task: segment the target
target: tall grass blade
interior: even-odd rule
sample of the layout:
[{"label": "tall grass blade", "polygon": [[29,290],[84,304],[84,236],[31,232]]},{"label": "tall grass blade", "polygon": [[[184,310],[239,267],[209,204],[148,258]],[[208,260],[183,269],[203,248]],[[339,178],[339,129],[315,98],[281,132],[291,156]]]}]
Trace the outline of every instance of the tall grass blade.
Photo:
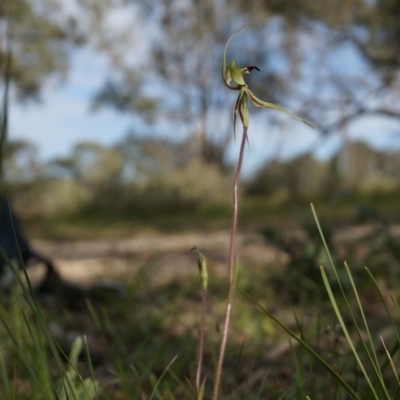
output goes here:
[{"label": "tall grass blade", "polygon": [[[334,296],[330,285],[327,276],[323,267],[321,267],[321,272],[324,283],[333,308],[340,324],[347,341],[358,364],[368,384],[373,395],[376,400],[381,400],[376,392],[374,387],[362,362],[349,333],[346,325],[344,321],[338,305]],[[386,391],[383,385],[384,392],[387,396],[386,399],[390,400],[390,398],[386,392]],[[361,334],[358,327],[356,326],[357,333],[361,336]]]},{"label": "tall grass blade", "polygon": [[[357,289],[353,279],[349,267],[345,261],[345,269],[354,292],[362,317],[368,337],[371,349],[371,353],[368,351],[368,349],[364,339],[360,332],[359,336],[364,347],[364,349],[366,354],[369,359],[371,365],[375,374],[375,382],[377,381],[381,387],[382,390],[389,396],[387,392],[381,368],[380,369],[378,358],[374,346],[374,344],[365,315],[363,309],[362,303],[359,297]],[[375,386],[374,382],[372,386]],[[371,355],[371,354],[373,355],[373,359]],[[358,329],[357,324],[356,327]]]},{"label": "tall grass blade", "polygon": [[[374,277],[370,271],[366,266],[365,269],[369,276],[379,296],[381,301],[384,306],[387,313],[391,322],[392,326],[397,338],[397,340],[400,344],[400,338],[396,323],[395,322],[393,318],[387,303]],[[398,307],[396,302],[392,296],[391,297],[392,301],[400,314],[400,308]],[[391,356],[393,357],[393,355],[391,352]]]},{"label": "tall grass blade", "polygon": [[302,362],[302,358],[297,356],[291,340],[289,338],[289,342],[292,354],[292,357],[294,361],[296,371],[295,380],[295,389],[297,394],[297,398],[301,399],[306,397],[304,384],[305,380],[303,374]]},{"label": "tall grass blade", "polygon": [[199,392],[197,396],[197,400],[203,400],[204,396],[205,386],[206,380],[204,377],[204,379],[200,387],[200,388]]},{"label": "tall grass blade", "polygon": [[315,351],[303,340],[269,311],[265,308],[250,295],[244,291],[242,292],[256,305],[270,318],[277,324],[291,337],[296,341],[318,362],[343,388],[347,392],[351,399],[362,400],[358,395],[352,388],[331,366]]},{"label": "tall grass blade", "polygon": [[344,264],[348,278],[350,282],[361,314],[363,321],[367,334],[371,349],[371,354],[373,355],[374,359],[375,360],[371,360],[371,363],[376,367],[376,371],[378,375],[380,375],[381,380],[383,378],[378,366],[379,364],[375,349],[373,343],[372,337],[369,328],[365,315],[363,308],[362,303],[358,294],[358,292],[347,263],[345,262]]},{"label": "tall grass blade", "polygon": [[160,377],[157,381],[155,385],[151,395],[149,399],[150,400],[152,400],[156,393],[159,385],[167,371],[168,371],[172,364],[174,363],[178,356],[176,355],[167,366],[163,372]]},{"label": "tall grass blade", "polygon": [[39,372],[36,364],[34,365],[28,357],[28,353],[25,348],[21,347],[21,344],[25,344],[17,339],[13,332],[13,330],[5,319],[0,314],[0,319],[8,334],[8,336],[11,340],[14,346],[14,347],[18,354],[19,358],[25,366],[29,372],[31,377],[35,382],[39,390],[46,399],[49,394],[45,391],[45,387],[41,384],[43,383],[38,372]]},{"label": "tall grass blade", "polygon": [[386,346],[382,337],[382,336],[380,337],[384,348],[390,362],[394,375],[396,378],[397,383],[400,388],[400,383],[399,378],[396,367],[395,366],[394,362]]},{"label": "tall grass blade", "polygon": [[[90,355],[89,348],[86,335],[84,335],[83,338],[85,345],[86,358],[89,365],[89,369],[90,371],[92,382],[96,382],[93,368],[92,361]],[[98,385],[94,385],[95,391],[95,398],[98,399]]]},{"label": "tall grass blade", "polygon": [[[3,395],[8,399],[12,399],[15,397],[15,393],[12,394],[11,383],[8,375],[6,361],[5,357],[5,353],[7,349],[3,347],[0,350],[0,367]],[[14,375],[15,373],[15,362],[14,364]],[[15,380],[15,374],[14,376],[14,382]]]},{"label": "tall grass blade", "polygon": [[[376,355],[373,357],[370,352],[361,332],[341,282],[339,275],[335,266],[328,247],[313,204],[311,204],[311,209],[327,254],[331,264],[332,269],[349,313],[351,317],[358,336],[362,345],[365,354],[373,370],[378,383],[385,397],[389,399],[389,395],[387,392],[378,363]],[[321,271],[322,277],[333,307],[350,347],[362,371],[375,398],[378,399],[375,388],[370,379],[356,349],[345,324],[343,318],[332,291],[327,276],[323,267],[321,267]],[[349,269],[346,268],[347,264],[345,264],[347,274],[352,285],[353,290],[357,299],[364,322],[366,325],[367,332],[369,332],[368,325],[364,316],[360,300],[359,299],[356,288]],[[369,338],[373,347],[373,343],[370,334],[369,334]],[[375,353],[373,348],[373,353]]]}]

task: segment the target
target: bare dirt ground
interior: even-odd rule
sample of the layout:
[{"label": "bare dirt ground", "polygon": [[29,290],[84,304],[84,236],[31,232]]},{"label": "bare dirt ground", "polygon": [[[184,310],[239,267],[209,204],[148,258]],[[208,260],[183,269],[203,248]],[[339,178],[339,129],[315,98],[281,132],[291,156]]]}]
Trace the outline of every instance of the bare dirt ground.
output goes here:
[{"label": "bare dirt ground", "polygon": [[[67,242],[55,242],[40,240],[32,240],[32,246],[37,250],[53,260],[56,267],[64,278],[85,285],[89,285],[98,279],[123,277],[127,275],[133,277],[142,267],[151,268],[152,285],[164,285],[174,281],[197,275],[196,255],[189,250],[195,245],[207,256],[210,272],[219,275],[225,274],[227,267],[230,234],[226,230],[211,234],[192,234],[129,238],[120,240],[106,240]],[[255,234],[237,236],[237,251],[242,264],[256,266],[260,266],[274,263],[281,266],[285,261],[286,257],[284,253],[264,241],[261,235]]]},{"label": "bare dirt ground", "polygon": [[[143,268],[151,268],[150,275],[153,285],[162,285],[178,280],[197,275],[196,256],[190,250],[194,244],[205,254],[208,260],[210,273],[220,276],[226,274],[228,259],[230,233],[226,231],[219,231],[214,233],[198,233],[126,238],[122,239],[67,242],[56,242],[40,240],[32,240],[32,246],[36,249],[52,259],[63,277],[68,280],[74,281],[82,285],[89,285],[97,280],[107,278],[123,278],[127,275],[132,277]],[[239,234],[237,238],[237,252],[241,265],[253,268],[262,268],[268,265],[279,269],[287,260],[287,255],[276,247],[267,243],[259,233]],[[336,232],[333,239],[337,244],[353,242],[371,233],[374,227],[367,225],[349,228]],[[400,226],[392,226],[391,230],[393,234],[400,236]],[[288,232],[293,235],[304,235],[301,231]]]}]

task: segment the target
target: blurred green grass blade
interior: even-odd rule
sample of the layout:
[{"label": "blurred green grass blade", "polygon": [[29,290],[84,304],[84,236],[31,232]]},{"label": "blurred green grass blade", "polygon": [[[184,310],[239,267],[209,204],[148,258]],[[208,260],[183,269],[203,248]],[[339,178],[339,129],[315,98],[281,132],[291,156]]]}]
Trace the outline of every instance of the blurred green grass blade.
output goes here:
[{"label": "blurred green grass blade", "polygon": [[48,394],[51,393],[49,386],[51,386],[54,391],[55,389],[55,385],[50,375],[50,369],[49,365],[46,351],[45,346],[40,337],[40,335],[37,331],[35,326],[27,318],[26,314],[22,310],[22,316],[24,320],[30,336],[34,345],[36,352],[35,364],[36,370],[39,374],[39,379],[41,383],[41,386],[45,388],[45,390]]},{"label": "blurred green grass blade", "polygon": [[[303,360],[303,356],[301,346],[299,352],[299,356],[296,355],[292,342],[289,339],[289,341],[296,367],[296,371],[297,375],[300,379],[296,378],[296,391],[298,394],[298,398],[305,398],[304,385],[304,380]],[[295,313],[294,316],[298,331],[300,332],[300,340],[305,341],[304,329],[303,324],[303,314],[300,320]],[[302,384],[299,384],[301,380]]]},{"label": "blurred green grass blade", "polygon": [[[363,309],[362,303],[360,299],[359,295],[350,270],[347,263],[345,261],[344,265],[356,299],[364,324],[368,337],[369,345],[370,343],[371,352],[368,351],[368,348],[363,337],[359,331],[360,340],[364,347],[365,353],[369,359],[371,365],[374,371],[376,378],[384,393],[389,397],[389,395],[387,392],[382,373],[382,371],[379,365],[379,361],[374,347],[374,343],[369,328]],[[357,330],[358,332],[358,327],[359,326],[355,325]]]},{"label": "blurred green grass blade", "polygon": [[37,371],[28,359],[26,352],[21,347],[18,341],[13,333],[13,331],[5,319],[0,314],[0,319],[8,334],[8,336],[11,340],[21,360],[30,373],[31,376],[44,397],[45,399],[47,394],[44,391],[39,378],[37,374]]},{"label": "blurred green grass blade", "polygon": [[[367,382],[372,394],[376,400],[382,400],[378,395],[375,390],[375,389],[355,347],[350,335],[348,331],[337,303],[330,286],[327,276],[323,267],[321,267],[321,272],[324,283],[333,308],[340,324],[347,341],[358,364]],[[358,335],[361,336],[360,330],[357,325],[355,325]],[[384,391],[387,396],[386,398],[389,400],[391,398],[387,395],[385,387]],[[354,316],[352,316],[353,320],[354,322]]]},{"label": "blurred green grass blade", "polygon": [[352,388],[331,366],[315,351],[304,341],[300,338],[289,328],[259,303],[250,295],[246,292],[242,291],[252,302],[260,308],[263,312],[283,329],[286,333],[300,344],[315,360],[319,362],[322,367],[339,383],[352,399],[362,400],[358,395]]},{"label": "blurred green grass blade", "polygon": [[[73,377],[78,380],[86,391],[87,397],[89,400],[91,398],[88,393],[83,379],[77,370],[76,366],[79,354],[81,350],[81,345],[75,341],[72,348],[70,357],[66,356],[57,342],[53,338],[49,331],[48,331],[47,324],[43,326],[38,325],[45,337],[45,342],[50,348],[57,365],[60,376],[59,385],[61,385],[62,391],[61,398],[64,394],[67,399],[79,400],[77,396],[76,383],[71,380],[71,370],[73,373]],[[58,389],[56,383],[51,378],[49,373],[50,367],[47,360],[48,360],[47,352],[45,348],[45,344],[41,342],[40,334],[34,330],[26,316],[24,316],[26,324],[36,348],[40,359],[42,363],[41,370],[44,374],[42,381],[49,382],[52,387],[52,393],[59,393],[61,389]],[[60,354],[62,354],[69,364],[70,372],[66,369],[62,360],[61,359]]]},{"label": "blurred green grass blade", "polygon": [[[327,244],[321,227],[319,221],[317,214],[314,207],[313,203],[310,204],[313,216],[322,240],[330,262],[339,284],[340,286],[340,281],[337,272],[332,258],[330,252],[329,248]],[[340,288],[342,289],[341,285]]]},{"label": "blurred green grass blade", "polygon": [[[61,375],[64,376],[66,372],[64,365],[57,350],[57,346],[49,330],[38,303],[32,286],[24,264],[22,262],[22,270],[25,275],[27,285],[26,287],[15,267],[11,262],[9,264],[16,277],[23,294],[24,299],[35,316],[35,322],[31,322],[26,316],[25,313],[22,313],[22,318],[32,340],[39,357],[36,361],[43,361],[43,354],[46,354],[46,349],[44,349],[44,344],[39,342],[40,338],[39,330],[44,335],[46,344],[50,349]],[[15,346],[19,349],[22,358],[24,357],[23,350],[19,344],[19,340],[12,332],[9,325],[5,326],[6,321],[1,317],[3,324],[6,328]],[[41,381],[36,372],[35,369],[30,367],[28,361],[26,364],[32,375],[37,378],[40,383]],[[0,253],[6,258],[4,251],[0,248]],[[42,364],[38,371],[44,371],[44,367]],[[51,385],[55,388],[53,381],[51,379]],[[70,386],[69,382],[66,383]]]},{"label": "blurred green grass blade", "polygon": [[198,392],[197,400],[203,400],[204,396],[205,386],[206,380],[205,377],[200,387],[199,394]]},{"label": "blurred green grass blade", "polygon": [[92,303],[89,299],[85,299],[85,303],[88,309],[90,315],[97,330],[98,329],[101,333],[102,329],[102,325],[100,321],[100,319],[97,312],[94,307]]},{"label": "blurred green grass blade", "polygon": [[59,396],[61,400],[68,400],[72,397],[78,400],[91,400],[97,397],[97,387],[98,383],[95,379],[87,378],[84,380],[77,370],[77,366],[79,355],[81,354],[84,340],[79,335],[74,341],[72,345],[69,357],[66,358],[69,364],[68,368],[65,374],[62,374],[58,382],[58,391],[56,392]]},{"label": "blurred green grass blade", "polygon": [[[33,311],[38,323],[41,330],[44,335],[46,344],[50,347],[50,351],[53,356],[61,376],[65,376],[68,375],[63,362],[61,359],[60,354],[58,350],[59,347],[48,328],[36,299],[33,293],[33,307],[34,307]],[[72,385],[67,378],[66,381],[68,388],[73,394],[73,398],[76,399],[74,395]],[[29,282],[29,276],[28,279]]]},{"label": "blurred green grass blade", "polygon": [[[332,268],[332,270],[335,276],[341,292],[346,303],[348,309],[351,314],[351,308],[349,304],[344,290],[342,286],[340,278],[334,263],[328,246],[323,232],[316,212],[313,204],[312,203],[310,204],[313,216],[316,224],[326,252]],[[354,316],[353,319],[354,321]]]},{"label": "blurred green grass blade", "polygon": [[[370,271],[366,266],[365,269],[369,276],[379,296],[381,301],[384,306],[387,313],[391,322],[392,326],[397,338],[397,340],[400,344],[400,337],[398,331],[397,326],[393,318],[387,303],[374,277]],[[400,316],[400,310],[396,302],[392,296],[391,297],[391,298],[398,311]],[[390,355],[393,356],[393,354]]]},{"label": "blurred green grass blade", "polygon": [[367,334],[371,349],[371,353],[372,353],[374,357],[374,361],[373,362],[371,358],[371,362],[375,365],[373,366],[378,366],[379,364],[376,353],[374,348],[373,341],[365,315],[360,297],[359,297],[357,289],[347,262],[344,262],[345,269],[352,288],[358,305]]},{"label": "blurred green grass blade", "polygon": [[156,393],[159,385],[167,371],[168,371],[172,364],[174,363],[178,356],[176,355],[167,366],[164,370],[160,377],[157,381],[155,385],[151,395],[149,399],[150,400],[152,400]]},{"label": "blurred green grass blade", "polygon": [[0,256],[5,262],[7,266],[8,267],[9,267],[16,278],[21,289],[23,294],[26,293],[27,290],[24,283],[19,275],[19,272],[15,265],[13,264],[1,246],[0,248]]},{"label": "blurred green grass blade", "polygon": [[291,340],[289,338],[289,343],[292,354],[292,358],[294,361],[296,373],[295,380],[295,390],[297,394],[297,398],[302,399],[300,398],[305,398],[306,394],[305,393],[303,372],[302,363],[302,358],[297,356],[296,352]]},{"label": "blurred green grass blade", "polygon": [[382,343],[388,358],[394,375],[396,379],[396,381],[400,389],[400,383],[399,378],[396,367],[392,358],[385,344],[384,340],[382,336],[380,336],[381,340]]},{"label": "blurred green grass blade", "polygon": [[[3,388],[4,394],[7,399],[14,399],[16,394],[12,394],[12,390],[11,387],[13,386],[10,382],[10,378],[9,378],[4,354],[7,349],[3,347],[1,348],[0,349],[0,365],[1,379],[3,383]],[[15,380],[15,375],[14,378]]]},{"label": "blurred green grass blade", "polygon": [[[366,344],[348,300],[332,258],[328,247],[313,204],[311,203],[312,212],[329,259],[335,276],[344,300],[352,319],[365,353],[374,371],[375,376],[386,398],[390,398],[388,394],[383,380],[382,375],[373,345],[372,339],[369,333],[368,325],[364,316],[361,303],[353,280],[347,264],[345,264],[346,271],[350,281],[358,303],[360,311],[363,316],[363,320],[367,330],[374,355],[375,361],[371,355]],[[336,314],[338,318],[346,337],[359,366],[360,366],[374,395],[377,396],[374,387],[369,378],[351,339],[344,322],[332,291],[324,269],[321,266],[321,272],[323,276],[324,283],[327,290]]]},{"label": "blurred green grass blade", "polygon": [[[86,335],[83,336],[83,337],[85,345],[85,349],[86,357],[89,367],[90,373],[91,378],[93,382],[96,382],[94,372],[91,358],[88,344]],[[98,385],[95,385],[95,397],[97,400],[99,396],[98,393]]]},{"label": "blurred green grass blade", "polygon": [[[396,324],[388,306],[379,288],[375,279],[372,274],[366,266],[365,268],[371,279],[375,287],[388,314],[392,324],[392,326],[397,338],[397,340],[394,344],[389,352],[390,357],[395,357],[394,356],[398,351],[400,347],[400,340],[398,330]],[[385,360],[381,363],[380,368],[382,372],[386,369],[389,364],[390,360],[389,358],[385,358]],[[397,302],[391,294],[390,297],[400,316],[400,308]]]}]

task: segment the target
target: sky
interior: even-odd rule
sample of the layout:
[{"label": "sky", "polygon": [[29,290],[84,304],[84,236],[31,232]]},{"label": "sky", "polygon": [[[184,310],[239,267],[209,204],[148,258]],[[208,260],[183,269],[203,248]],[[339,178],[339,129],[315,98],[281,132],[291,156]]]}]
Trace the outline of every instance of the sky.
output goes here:
[{"label": "sky", "polygon": [[41,103],[22,104],[13,102],[10,108],[10,139],[26,139],[36,144],[39,151],[40,159],[47,160],[55,157],[68,155],[76,142],[83,141],[97,141],[107,145],[114,143],[128,128],[132,122],[132,118],[104,109],[95,113],[90,110],[90,99],[101,85],[106,73],[106,67],[100,57],[85,49],[79,51],[73,55],[69,75],[64,83],[54,80],[46,83],[41,94]]},{"label": "sky", "polygon": [[[96,141],[108,146],[115,143],[124,136],[133,125],[137,127],[138,121],[132,116],[104,108],[94,112],[90,111],[90,99],[101,86],[109,71],[106,61],[100,54],[94,52],[87,46],[71,54],[71,67],[67,80],[63,83],[52,80],[46,83],[42,91],[42,102],[25,105],[13,102],[10,108],[10,139],[23,139],[34,143],[37,147],[40,159],[44,161],[57,157],[67,156],[71,151],[75,143],[85,141]],[[318,131],[312,131],[300,123],[296,125],[291,124],[289,128],[296,126],[296,130],[282,133],[270,128],[268,124],[268,111],[262,116],[258,113],[251,121],[249,146],[246,151],[244,173],[249,175],[267,159],[278,156],[286,160],[312,148],[319,158],[326,158],[339,148],[341,142],[339,136],[333,136],[322,142],[318,140]],[[352,140],[363,140],[378,149],[391,149],[400,147],[400,122],[375,117],[362,120],[349,125],[347,129],[348,137]],[[229,146],[228,159],[233,161],[237,155],[240,141]],[[113,23],[118,25],[118,17]],[[125,15],[121,14],[119,18],[123,19]],[[312,121],[317,125],[319,121]]]}]

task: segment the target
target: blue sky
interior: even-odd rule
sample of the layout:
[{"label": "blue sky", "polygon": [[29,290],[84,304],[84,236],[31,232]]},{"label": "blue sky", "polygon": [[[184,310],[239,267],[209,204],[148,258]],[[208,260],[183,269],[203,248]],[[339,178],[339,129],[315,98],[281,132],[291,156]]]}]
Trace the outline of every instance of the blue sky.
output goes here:
[{"label": "blue sky", "polygon": [[[109,71],[106,61],[103,57],[86,47],[72,54],[71,63],[71,70],[65,83],[53,81],[47,83],[43,90],[41,104],[24,105],[13,103],[10,112],[10,139],[25,139],[34,143],[39,151],[39,157],[45,161],[55,157],[68,155],[76,142],[83,141],[95,141],[108,145],[115,143],[126,134],[132,124],[137,122],[133,116],[118,113],[104,108],[94,113],[89,110],[90,98],[102,84]],[[308,150],[318,140],[318,132],[309,129],[299,123],[288,125],[287,132],[278,132],[268,126],[268,116],[271,110],[252,117],[250,132],[250,142],[246,154],[245,173],[249,174],[266,159],[275,156],[287,159]],[[347,130],[349,138],[353,140],[363,140],[380,149],[400,148],[400,122],[382,118],[365,118],[348,126]],[[318,147],[315,154],[321,158],[326,158],[340,146],[339,136],[332,136]],[[238,150],[239,143],[232,143],[229,152],[229,158],[234,159]]]},{"label": "blue sky", "polygon": [[10,112],[10,139],[26,139],[36,144],[38,148],[40,157],[45,160],[62,155],[67,155],[71,150],[74,144],[79,141],[96,141],[106,144],[112,144],[126,130],[133,119],[105,109],[97,113],[90,112],[89,106],[91,97],[101,84],[106,72],[106,68],[101,58],[85,49],[74,54],[72,58],[72,67],[66,82],[52,81],[47,83],[42,92],[42,102],[25,105],[13,103]]}]

